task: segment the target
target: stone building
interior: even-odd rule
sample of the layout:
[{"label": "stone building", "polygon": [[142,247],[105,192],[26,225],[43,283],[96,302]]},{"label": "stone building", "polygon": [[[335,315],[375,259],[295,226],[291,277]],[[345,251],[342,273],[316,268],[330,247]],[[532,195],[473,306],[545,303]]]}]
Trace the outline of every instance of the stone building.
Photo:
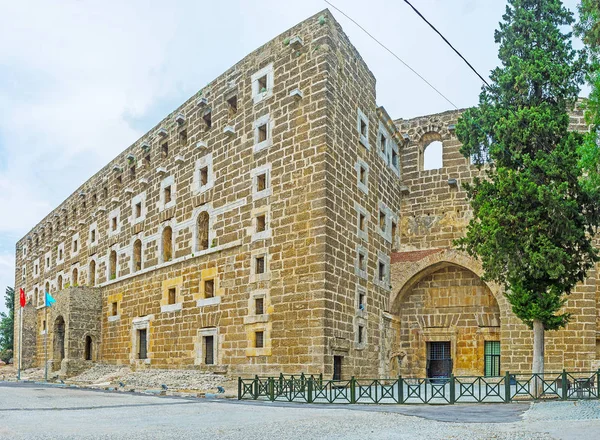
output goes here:
[{"label": "stone building", "polygon": [[[323,373],[327,376],[387,377],[396,375],[487,374],[530,369],[531,332],[512,315],[499,287],[482,282],[478,262],[452,249],[452,240],[462,234],[471,214],[461,186],[479,171],[460,155],[453,128],[460,113],[454,112],[395,122],[376,101],[375,77],[330,13],[325,10],[290,29],[252,53],[203,88],[92,177],[16,244],[16,287],[24,287],[29,300],[26,313],[24,364],[43,365],[46,336],[52,368],[67,375],[95,361],[145,368],[189,368],[233,374]],[[594,273],[567,302],[576,317],[570,325],[548,337],[548,368],[590,369],[596,358],[597,301]],[[430,171],[425,157],[437,147],[442,161]],[[58,301],[49,311],[44,311],[44,291],[49,291]]]}]

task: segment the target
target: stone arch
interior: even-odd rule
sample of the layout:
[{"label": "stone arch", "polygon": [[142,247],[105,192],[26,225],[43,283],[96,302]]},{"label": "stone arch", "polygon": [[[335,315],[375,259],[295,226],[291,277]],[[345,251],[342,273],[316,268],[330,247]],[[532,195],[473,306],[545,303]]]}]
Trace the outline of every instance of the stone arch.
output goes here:
[{"label": "stone arch", "polygon": [[78,286],[79,274],[78,268],[74,268],[72,272],[72,280],[71,287],[75,287]]},{"label": "stone arch", "polygon": [[398,368],[393,373],[422,377],[429,375],[431,366],[429,352],[435,344],[447,344],[451,354],[450,373],[457,375],[484,375],[484,351],[487,341],[500,341],[503,346],[502,325],[506,326],[510,308],[501,287],[494,283],[484,282],[481,278],[483,271],[478,261],[453,249],[440,249],[417,261],[403,262],[392,267],[395,288],[390,298],[390,312],[398,318],[393,325],[395,340],[387,347],[391,369]]},{"label": "stone arch", "polygon": [[92,336],[88,334],[88,335],[85,336],[84,343],[84,360],[88,361],[92,361],[94,357],[93,354],[94,354],[93,347],[93,340]]},{"label": "stone arch", "polygon": [[438,169],[443,167],[443,142],[442,135],[437,131],[429,131],[420,135],[419,144],[419,170],[422,171]]}]

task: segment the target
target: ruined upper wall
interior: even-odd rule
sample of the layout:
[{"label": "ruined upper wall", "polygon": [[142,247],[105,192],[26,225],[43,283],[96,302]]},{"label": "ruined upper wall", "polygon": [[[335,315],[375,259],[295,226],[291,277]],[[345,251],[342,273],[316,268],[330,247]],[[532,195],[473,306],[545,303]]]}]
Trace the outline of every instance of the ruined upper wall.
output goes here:
[{"label": "ruined upper wall", "polygon": [[[396,125],[401,132],[409,136],[409,140],[403,144],[401,151],[402,179],[404,186],[399,232],[400,236],[400,250],[405,251],[446,247],[452,247],[452,242],[463,235],[472,213],[463,185],[483,173],[459,152],[461,146],[454,129],[464,110],[460,109],[404,120],[395,120]],[[424,170],[425,149],[434,141],[442,141],[442,168]],[[582,109],[578,105],[571,115],[571,130],[586,131],[587,129]]]}]

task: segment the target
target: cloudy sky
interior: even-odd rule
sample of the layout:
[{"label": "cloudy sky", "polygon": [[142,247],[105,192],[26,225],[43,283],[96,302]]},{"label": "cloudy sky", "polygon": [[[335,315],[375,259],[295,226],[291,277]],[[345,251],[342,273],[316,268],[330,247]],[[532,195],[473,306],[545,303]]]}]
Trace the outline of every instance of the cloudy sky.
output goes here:
[{"label": "cloudy sky", "polygon": [[[295,24],[327,7],[323,0],[283,1],[279,0],[165,1],[86,1],[0,0],[0,13],[3,18],[0,28],[0,297],[5,287],[14,283],[14,243],[81,184],[187,98],[250,52]],[[331,0],[334,4],[355,19],[443,92],[459,107],[473,106],[477,101],[481,82],[401,0]],[[480,71],[486,75],[497,63],[493,32],[504,10],[505,0],[412,0],[415,4]],[[448,110],[451,106],[341,14],[330,8],[377,78],[378,104],[384,105],[393,118],[404,118]],[[576,0],[566,0],[567,6],[574,10]],[[2,297],[0,311],[5,307]]]}]

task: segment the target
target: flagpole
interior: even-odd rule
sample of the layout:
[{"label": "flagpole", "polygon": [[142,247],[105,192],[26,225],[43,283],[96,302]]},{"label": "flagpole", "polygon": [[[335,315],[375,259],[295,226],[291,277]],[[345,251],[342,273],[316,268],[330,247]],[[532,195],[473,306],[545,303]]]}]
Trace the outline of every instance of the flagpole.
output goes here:
[{"label": "flagpole", "polygon": [[19,348],[18,367],[17,380],[21,380],[22,358],[22,348],[23,320],[23,307],[21,306],[19,310],[20,310],[20,316],[19,321],[20,319],[19,332]]},{"label": "flagpole", "polygon": [[48,336],[48,328],[49,328],[47,320],[47,310],[48,306],[47,303],[47,299],[48,298],[44,297],[45,309],[44,307],[45,313],[45,365],[45,382],[49,381],[48,380],[48,348],[47,344]]}]

